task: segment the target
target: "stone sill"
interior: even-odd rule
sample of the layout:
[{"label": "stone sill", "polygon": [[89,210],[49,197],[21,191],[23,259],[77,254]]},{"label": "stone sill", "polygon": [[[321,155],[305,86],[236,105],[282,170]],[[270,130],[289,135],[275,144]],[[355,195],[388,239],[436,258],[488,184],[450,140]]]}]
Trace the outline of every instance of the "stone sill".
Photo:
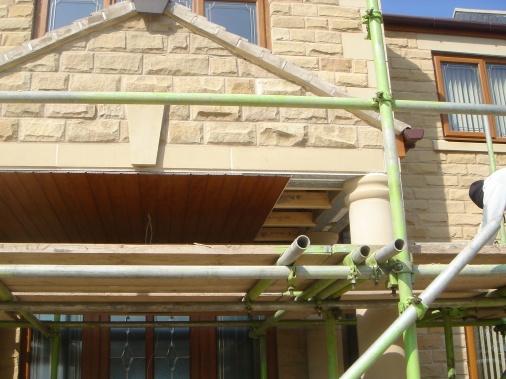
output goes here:
[{"label": "stone sill", "polygon": [[[485,142],[481,143],[471,142],[455,142],[437,140],[433,141],[433,151],[453,151],[468,152],[487,153],[487,146]],[[494,153],[506,153],[506,144],[494,144]]]}]

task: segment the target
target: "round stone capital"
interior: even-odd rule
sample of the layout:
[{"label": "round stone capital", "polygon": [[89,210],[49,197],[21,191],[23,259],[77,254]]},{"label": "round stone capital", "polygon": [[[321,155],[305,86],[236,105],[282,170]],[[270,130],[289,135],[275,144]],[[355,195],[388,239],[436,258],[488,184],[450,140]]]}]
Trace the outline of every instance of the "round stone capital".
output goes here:
[{"label": "round stone capital", "polygon": [[347,194],[345,200],[346,205],[349,206],[354,202],[362,200],[379,199],[389,201],[389,197],[388,180],[387,175],[379,173],[375,173],[373,174],[368,174],[362,177],[355,178],[347,181],[343,187],[343,191]]}]

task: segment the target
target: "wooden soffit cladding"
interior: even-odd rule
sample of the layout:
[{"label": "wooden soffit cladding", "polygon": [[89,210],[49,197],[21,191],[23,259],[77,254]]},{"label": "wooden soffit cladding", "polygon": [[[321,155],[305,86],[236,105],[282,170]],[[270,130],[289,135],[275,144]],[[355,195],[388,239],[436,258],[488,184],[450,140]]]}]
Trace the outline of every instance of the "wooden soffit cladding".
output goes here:
[{"label": "wooden soffit cladding", "polygon": [[41,172],[0,172],[0,241],[5,242],[44,243],[116,243],[127,244],[222,243],[233,244],[252,243],[290,178],[281,176],[123,173]]}]

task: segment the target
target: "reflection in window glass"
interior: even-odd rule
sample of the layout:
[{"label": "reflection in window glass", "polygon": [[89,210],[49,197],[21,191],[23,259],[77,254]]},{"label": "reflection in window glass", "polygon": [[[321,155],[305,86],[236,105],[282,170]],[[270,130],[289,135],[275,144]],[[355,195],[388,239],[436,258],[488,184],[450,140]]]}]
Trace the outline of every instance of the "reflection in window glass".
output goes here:
[{"label": "reflection in window glass", "polygon": [[[190,355],[189,332],[189,328],[155,328],[154,366],[155,370],[155,379],[190,379]],[[189,321],[189,317],[185,316],[156,316],[155,321],[165,322],[176,321]]]},{"label": "reflection in window glass", "polygon": [[[64,328],[60,330],[60,351],[58,369],[58,378],[63,379],[77,379],[81,378],[81,369],[82,333],[80,328],[72,329]],[[46,379],[51,377],[51,363],[50,359],[51,347],[51,340],[45,337],[34,328],[31,342],[30,371],[30,379]],[[60,321],[82,322],[82,316],[70,316],[62,315]],[[41,321],[54,321],[54,315],[36,315]]]},{"label": "reflection in window glass", "polygon": [[50,0],[49,17],[47,31],[59,28],[63,26],[69,25],[74,21],[88,16],[93,12],[100,10],[103,5],[103,0]]},{"label": "reflection in window glass", "polygon": [[[506,105],[506,65],[496,64],[486,64],[490,90],[492,99],[492,103],[498,105]],[[495,119],[496,125],[497,135],[501,137],[506,137],[506,116],[496,116]]]},{"label": "reflection in window glass", "polygon": [[[250,338],[249,335],[250,328],[246,327],[220,327],[218,330],[218,379],[233,379],[237,378],[246,379],[260,379],[260,351],[259,340]],[[235,321],[248,320],[247,316],[222,316],[217,318],[220,321]]]},{"label": "reflection in window glass", "polygon": [[241,36],[247,39],[251,42],[257,44],[258,40],[256,24],[256,3],[227,2],[205,1],[205,17],[212,22],[223,26],[230,32]]},{"label": "reflection in window glass", "polygon": [[[145,376],[146,364],[146,345],[145,341],[146,333],[146,328],[111,328],[110,337],[110,379],[123,379],[142,378]],[[146,316],[111,316],[111,321],[128,322],[145,322]]]},{"label": "reflection in window glass", "polygon": [[173,2],[181,4],[184,6],[189,8],[192,9],[192,0],[172,0]]},{"label": "reflection in window glass", "polygon": [[[480,81],[478,64],[470,64],[442,63],[442,69],[446,99],[449,102],[482,104],[484,101]],[[448,114],[451,131],[476,132],[484,132],[484,116],[478,115]]]}]

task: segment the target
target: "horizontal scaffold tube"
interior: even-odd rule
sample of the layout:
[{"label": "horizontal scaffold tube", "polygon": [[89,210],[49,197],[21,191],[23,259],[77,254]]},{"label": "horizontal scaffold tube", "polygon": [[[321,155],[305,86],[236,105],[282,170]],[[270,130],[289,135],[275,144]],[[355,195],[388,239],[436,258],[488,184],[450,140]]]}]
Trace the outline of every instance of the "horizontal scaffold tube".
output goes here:
[{"label": "horizontal scaffold tube", "polygon": [[[184,266],[118,265],[28,265],[5,264],[0,266],[0,279],[16,277],[31,278],[120,278],[143,279],[193,279],[197,278],[208,279],[286,279],[292,271],[291,267],[279,266]],[[296,266],[296,278],[301,279],[346,279],[349,274],[349,266]],[[506,273],[506,265],[469,265],[460,272],[458,276],[471,277],[503,277]],[[416,265],[412,268],[417,276],[431,278],[435,277],[445,269],[447,265]],[[357,266],[357,279],[370,279],[375,273],[374,268],[367,266]],[[380,270],[382,275],[387,275],[389,270]]]},{"label": "horizontal scaffold tube", "polygon": [[[144,314],[184,314],[204,312],[213,313],[239,313],[243,314],[246,310],[245,304],[239,301],[235,302],[212,301],[200,302],[169,302],[165,301],[135,302],[113,302],[109,298],[103,302],[78,302],[74,303],[49,301],[0,302],[0,312],[10,311],[14,312],[27,311],[37,314],[52,314],[56,312],[62,314],[80,314],[84,312],[95,313],[118,314],[118,315],[142,312]],[[317,308],[322,311],[338,309],[344,310],[353,309],[381,309],[398,307],[398,300],[394,299],[388,300],[334,300],[315,302],[317,301],[258,301],[251,304],[250,311],[256,313],[271,313],[283,308],[287,311],[317,311]],[[478,298],[474,299],[444,299],[436,300],[430,307],[434,309],[448,307],[473,308],[495,308],[500,309],[506,306],[506,298],[489,299]]]},{"label": "horizontal scaffold tube", "polygon": [[[128,92],[56,92],[46,91],[34,92],[0,91],[0,103],[55,103],[64,104],[69,103],[92,104],[137,104],[160,105],[204,105],[227,106],[278,107],[331,109],[361,110],[379,110],[379,102],[372,98],[313,97],[307,96],[255,95],[235,94],[176,93]],[[393,111],[400,112],[446,113],[463,114],[506,115],[506,106],[500,105],[424,101],[392,100]]]}]

